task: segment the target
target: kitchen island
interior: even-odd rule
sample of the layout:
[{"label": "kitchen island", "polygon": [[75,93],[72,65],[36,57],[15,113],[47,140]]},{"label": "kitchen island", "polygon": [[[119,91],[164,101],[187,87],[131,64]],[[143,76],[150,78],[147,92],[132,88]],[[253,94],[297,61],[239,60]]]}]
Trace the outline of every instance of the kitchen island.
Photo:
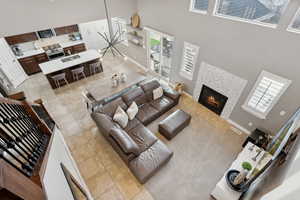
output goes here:
[{"label": "kitchen island", "polygon": [[[72,70],[82,66],[84,67],[84,72],[86,77],[93,75],[93,73],[91,73],[90,66],[93,63],[99,62],[100,57],[101,57],[99,53],[95,50],[88,50],[86,51],[61,58],[43,63],[39,65],[41,69],[43,74],[46,76],[50,84],[53,89],[56,89],[57,87],[51,77],[58,74],[65,73],[66,73],[66,80],[70,83],[78,81],[74,79],[72,74]],[[96,73],[98,73],[103,71],[102,64],[100,64],[101,66],[101,70]]]}]

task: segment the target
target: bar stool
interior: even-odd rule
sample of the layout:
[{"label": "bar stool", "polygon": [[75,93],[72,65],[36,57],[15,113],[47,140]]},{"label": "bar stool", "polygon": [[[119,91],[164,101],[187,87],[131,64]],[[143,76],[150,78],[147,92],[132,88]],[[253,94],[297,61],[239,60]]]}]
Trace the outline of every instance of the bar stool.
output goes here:
[{"label": "bar stool", "polygon": [[95,74],[97,72],[101,72],[102,71],[101,62],[98,62],[90,64],[90,72],[91,74]]},{"label": "bar stool", "polygon": [[85,78],[86,78],[86,76],[84,72],[84,66],[71,70],[72,71],[73,79],[77,81],[78,81],[81,75]]},{"label": "bar stool", "polygon": [[67,80],[66,79],[66,73],[60,73],[62,74],[58,74],[51,77],[54,81],[57,88],[61,87],[62,85],[61,86],[61,82],[62,80],[65,84],[69,84]]}]

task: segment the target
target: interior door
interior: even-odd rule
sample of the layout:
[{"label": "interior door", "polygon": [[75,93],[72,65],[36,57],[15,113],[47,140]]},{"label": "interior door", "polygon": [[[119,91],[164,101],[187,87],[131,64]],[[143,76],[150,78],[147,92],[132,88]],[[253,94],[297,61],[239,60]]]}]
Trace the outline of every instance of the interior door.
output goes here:
[{"label": "interior door", "polygon": [[15,88],[18,86],[28,78],[22,67],[19,63],[15,56],[13,54],[10,48],[6,42],[4,38],[0,38],[0,63],[2,71],[3,71],[9,80]]}]

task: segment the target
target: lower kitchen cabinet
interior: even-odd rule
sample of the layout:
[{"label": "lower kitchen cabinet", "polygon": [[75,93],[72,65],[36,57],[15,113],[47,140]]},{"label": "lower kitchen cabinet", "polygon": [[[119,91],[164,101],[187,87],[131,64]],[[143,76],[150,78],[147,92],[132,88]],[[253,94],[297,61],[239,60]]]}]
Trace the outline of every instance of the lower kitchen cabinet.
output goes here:
[{"label": "lower kitchen cabinet", "polygon": [[86,49],[85,44],[79,44],[77,45],[76,45],[64,48],[64,51],[66,55],[69,55],[69,53],[74,54],[79,53],[85,51],[86,51]]},{"label": "lower kitchen cabinet", "polygon": [[25,72],[29,75],[35,74],[36,73],[41,72],[41,70],[39,66],[40,63],[47,62],[48,60],[48,56],[47,58],[46,54],[41,54],[37,55],[20,59],[19,60],[19,61]]}]

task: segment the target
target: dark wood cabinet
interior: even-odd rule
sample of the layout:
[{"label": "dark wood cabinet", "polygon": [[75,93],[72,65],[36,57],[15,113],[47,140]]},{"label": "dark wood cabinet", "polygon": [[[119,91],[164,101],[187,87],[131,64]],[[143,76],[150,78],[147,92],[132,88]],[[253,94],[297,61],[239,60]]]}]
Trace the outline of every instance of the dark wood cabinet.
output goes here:
[{"label": "dark wood cabinet", "polygon": [[64,52],[66,56],[72,54],[74,53],[72,53],[73,51],[72,45],[71,47],[68,47],[64,48]]},{"label": "dark wood cabinet", "polygon": [[61,35],[68,34],[76,32],[79,32],[79,28],[77,24],[75,25],[66,26],[62,27],[58,27],[54,29],[56,33],[56,35]]},{"label": "dark wood cabinet", "polygon": [[33,56],[20,59],[19,58],[19,62],[23,68],[25,72],[29,75],[31,75],[35,73],[41,72],[41,70],[39,66],[40,63],[47,62],[48,60],[48,58],[46,54],[44,53],[42,54],[41,54]]},{"label": "dark wood cabinet", "polygon": [[38,64],[49,61],[49,60],[46,54],[44,53],[42,54],[36,55],[35,57]]},{"label": "dark wood cabinet", "polygon": [[9,45],[13,45],[17,44],[22,43],[33,41],[39,40],[38,39],[38,38],[35,32],[30,32],[32,33],[28,33],[17,35],[5,37],[5,39]]},{"label": "dark wood cabinet", "polygon": [[76,45],[64,48],[64,52],[67,56],[68,55],[70,51],[71,54],[81,53],[80,52],[86,51],[86,49],[85,44],[79,44],[77,45]]},{"label": "dark wood cabinet", "polygon": [[87,50],[86,49],[86,48],[84,44],[78,44],[80,45],[76,45],[72,47],[73,53],[74,54],[79,53]]}]

